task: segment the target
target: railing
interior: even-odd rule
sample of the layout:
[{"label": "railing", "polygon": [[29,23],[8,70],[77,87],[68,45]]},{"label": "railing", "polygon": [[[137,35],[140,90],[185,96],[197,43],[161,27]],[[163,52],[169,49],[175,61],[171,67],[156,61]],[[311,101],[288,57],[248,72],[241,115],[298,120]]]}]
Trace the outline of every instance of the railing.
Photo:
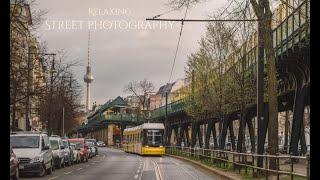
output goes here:
[{"label": "railing", "polygon": [[[185,99],[185,98],[179,100],[168,104],[167,107],[167,111],[168,115],[178,112],[184,111],[186,106]],[[160,107],[151,111],[151,119],[153,118],[164,117],[166,114],[166,106],[161,106],[163,107]]]},{"label": "railing", "polygon": [[[176,155],[179,156],[200,161],[208,165],[215,165],[226,168],[231,168],[235,171],[238,170],[240,174],[242,169],[244,169],[247,175],[250,172],[247,170],[251,169],[252,176],[255,176],[258,171],[263,172],[265,176],[267,180],[269,176],[276,175],[277,179],[279,179],[281,175],[289,175],[292,180],[296,177],[310,178],[310,156],[300,156],[278,155],[270,155],[266,154],[262,155],[249,153],[243,153],[221,150],[208,149],[200,148],[182,147],[176,146],[166,146],[166,154]],[[269,163],[271,159],[275,160],[276,164],[276,169],[269,169]],[[263,158],[263,164],[261,168],[257,166],[257,158]],[[305,163],[304,166],[300,164]],[[297,162],[301,162],[298,165]],[[296,164],[297,167],[293,166]]]},{"label": "railing", "polygon": [[135,114],[110,114],[108,115],[104,115],[106,116],[102,117],[102,120],[111,121],[129,121],[136,122],[141,121],[141,118]]}]

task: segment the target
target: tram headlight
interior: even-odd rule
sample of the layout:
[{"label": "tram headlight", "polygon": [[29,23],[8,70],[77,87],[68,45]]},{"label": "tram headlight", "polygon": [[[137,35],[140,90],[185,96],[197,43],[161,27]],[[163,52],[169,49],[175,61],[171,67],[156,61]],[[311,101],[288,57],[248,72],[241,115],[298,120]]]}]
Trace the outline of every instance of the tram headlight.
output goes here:
[{"label": "tram headlight", "polygon": [[162,148],[163,146],[162,145],[158,146]]},{"label": "tram headlight", "polygon": [[149,147],[147,144],[145,147]]}]

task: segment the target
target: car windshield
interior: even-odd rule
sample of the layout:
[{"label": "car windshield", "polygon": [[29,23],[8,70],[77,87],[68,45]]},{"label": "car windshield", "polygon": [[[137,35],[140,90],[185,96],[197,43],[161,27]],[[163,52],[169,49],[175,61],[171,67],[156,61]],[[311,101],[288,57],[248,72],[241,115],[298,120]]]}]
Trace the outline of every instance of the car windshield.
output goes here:
[{"label": "car windshield", "polygon": [[83,144],[79,142],[75,142],[75,146],[77,150],[78,149],[83,148]]},{"label": "car windshield", "polygon": [[52,149],[55,150],[59,149],[59,144],[57,140],[50,140],[50,144]]},{"label": "car windshield", "polygon": [[40,140],[39,136],[10,136],[10,144],[12,147],[13,148],[38,148],[39,146],[39,140]]},{"label": "car windshield", "polygon": [[68,147],[68,141],[63,141],[64,147]]}]

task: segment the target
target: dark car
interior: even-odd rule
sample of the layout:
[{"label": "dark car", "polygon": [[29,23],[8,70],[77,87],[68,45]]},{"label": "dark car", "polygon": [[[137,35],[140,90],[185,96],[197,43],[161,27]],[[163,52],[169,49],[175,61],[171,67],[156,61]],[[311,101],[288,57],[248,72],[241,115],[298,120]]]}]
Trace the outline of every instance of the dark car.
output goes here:
[{"label": "dark car", "polygon": [[14,180],[20,179],[19,178],[19,162],[17,158],[12,149],[12,147],[10,147],[10,177]]}]

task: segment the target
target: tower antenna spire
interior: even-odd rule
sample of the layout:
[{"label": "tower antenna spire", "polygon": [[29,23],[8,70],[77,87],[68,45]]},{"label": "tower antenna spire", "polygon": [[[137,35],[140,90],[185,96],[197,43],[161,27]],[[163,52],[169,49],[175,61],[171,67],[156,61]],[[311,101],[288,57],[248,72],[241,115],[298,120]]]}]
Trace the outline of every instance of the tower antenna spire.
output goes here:
[{"label": "tower antenna spire", "polygon": [[90,30],[88,33],[88,57],[87,62],[86,73],[84,77],[84,81],[86,84],[87,89],[86,96],[86,111],[89,112],[91,110],[90,105],[90,99],[91,101],[90,94],[90,85],[93,81],[94,79],[91,73],[90,58]]},{"label": "tower antenna spire", "polygon": [[88,66],[90,66],[90,29],[88,32]]}]

